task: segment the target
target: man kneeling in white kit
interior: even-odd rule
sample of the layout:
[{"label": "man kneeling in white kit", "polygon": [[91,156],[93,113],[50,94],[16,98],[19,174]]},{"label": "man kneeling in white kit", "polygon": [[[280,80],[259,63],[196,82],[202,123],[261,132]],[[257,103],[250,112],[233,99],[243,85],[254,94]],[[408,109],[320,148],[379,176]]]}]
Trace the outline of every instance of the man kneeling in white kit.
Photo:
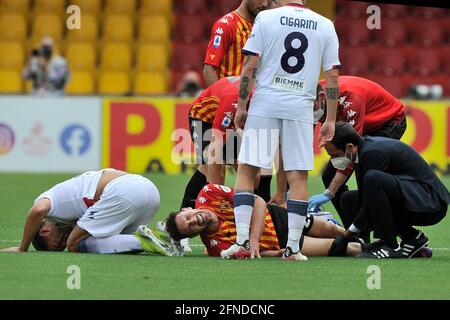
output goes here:
[{"label": "man kneeling in white kit", "polygon": [[30,210],[26,219],[23,236],[20,246],[1,250],[5,252],[27,252],[31,242],[37,251],[63,251],[67,246],[68,252],[99,253],[103,254],[114,253],[136,253],[145,251],[149,253],[155,253],[167,256],[182,255],[182,250],[166,236],[158,230],[154,232],[146,226],[154,216],[160,205],[160,195],[158,190],[150,180],[142,176],[113,169],[104,169],[97,171],[90,171],[58,184],[38,197]]}]

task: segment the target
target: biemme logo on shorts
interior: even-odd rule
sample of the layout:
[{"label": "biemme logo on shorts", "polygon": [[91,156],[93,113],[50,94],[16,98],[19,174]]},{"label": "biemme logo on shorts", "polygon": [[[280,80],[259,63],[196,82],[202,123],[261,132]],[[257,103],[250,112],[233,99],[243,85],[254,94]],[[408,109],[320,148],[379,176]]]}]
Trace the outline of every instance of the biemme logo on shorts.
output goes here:
[{"label": "biemme logo on shorts", "polygon": [[62,148],[65,153],[71,156],[81,156],[87,152],[91,144],[91,139],[89,131],[84,127],[78,124],[74,124],[69,126],[64,129],[61,135],[60,139],[60,143]]},{"label": "biemme logo on shorts", "polygon": [[13,147],[15,142],[15,138],[13,130],[7,125],[2,123],[0,123],[0,155],[8,153]]}]

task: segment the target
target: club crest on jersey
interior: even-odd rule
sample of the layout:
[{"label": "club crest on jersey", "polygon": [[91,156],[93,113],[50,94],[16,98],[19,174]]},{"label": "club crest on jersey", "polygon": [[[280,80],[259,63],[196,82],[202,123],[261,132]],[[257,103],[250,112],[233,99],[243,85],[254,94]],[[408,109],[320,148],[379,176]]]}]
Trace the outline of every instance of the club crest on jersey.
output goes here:
[{"label": "club crest on jersey", "polygon": [[221,36],[217,35],[214,37],[213,46],[214,48],[218,48],[220,46],[221,42]]}]

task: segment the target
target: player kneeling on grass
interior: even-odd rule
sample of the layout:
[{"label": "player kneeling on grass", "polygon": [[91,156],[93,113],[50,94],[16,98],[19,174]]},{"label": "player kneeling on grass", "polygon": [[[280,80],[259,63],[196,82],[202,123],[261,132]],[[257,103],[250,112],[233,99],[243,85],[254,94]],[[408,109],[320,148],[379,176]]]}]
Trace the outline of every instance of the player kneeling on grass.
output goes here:
[{"label": "player kneeling on grass", "polygon": [[[335,137],[323,147],[331,157],[332,164],[336,167],[348,167],[352,162],[355,166],[356,179],[358,190],[344,192],[342,196],[341,205],[348,215],[354,217],[353,222],[343,235],[336,238],[332,251],[338,253],[346,248],[346,244],[361,232],[373,231],[379,240],[372,243],[358,258],[372,258],[376,259],[397,258],[413,258],[425,250],[425,256],[430,256],[431,252],[427,247],[429,241],[427,236],[421,231],[412,226],[429,226],[437,224],[445,217],[450,199],[450,194],[443,183],[439,179],[428,164],[412,147],[398,140],[383,137],[359,136],[350,124],[339,121],[336,125]],[[403,239],[398,245],[397,237]]]},{"label": "player kneeling on grass", "polygon": [[31,242],[37,251],[63,251],[67,246],[68,252],[103,253],[131,253],[144,251],[169,256],[182,254],[179,248],[174,249],[170,240],[158,231],[153,232],[146,226],[154,216],[160,205],[160,196],[158,190],[152,182],[144,177],[112,169],[86,172],[76,177],[58,184],[38,197],[30,210],[25,223],[24,232],[20,247],[4,249],[3,252],[27,252]]},{"label": "player kneeling on grass", "polygon": [[[214,184],[207,184],[199,194],[196,203],[196,209],[189,209],[170,214],[166,221],[167,230],[173,239],[200,236],[210,256],[221,256],[221,251],[226,250],[236,242],[236,227],[233,209],[233,189],[226,186]],[[288,234],[288,217],[286,209],[275,205],[267,205],[259,196],[255,196],[255,202],[251,224],[250,233],[251,246],[258,248],[261,256],[281,256],[286,246]],[[343,233],[344,229],[323,219],[308,216],[305,226],[305,234],[302,252],[309,256],[327,256],[335,237]],[[362,252],[361,245],[355,241],[347,245],[347,250],[341,255],[354,256]],[[243,255],[236,254],[230,258],[250,258],[250,251]]]}]

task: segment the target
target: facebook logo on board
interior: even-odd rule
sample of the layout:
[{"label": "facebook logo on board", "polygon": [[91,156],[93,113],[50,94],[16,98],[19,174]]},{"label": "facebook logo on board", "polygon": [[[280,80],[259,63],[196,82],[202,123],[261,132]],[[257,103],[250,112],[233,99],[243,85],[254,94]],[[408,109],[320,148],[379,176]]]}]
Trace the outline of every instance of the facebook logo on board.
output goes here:
[{"label": "facebook logo on board", "polygon": [[89,148],[91,143],[91,139],[89,131],[84,127],[78,124],[74,124],[65,128],[62,133],[60,139],[60,143],[62,148],[64,152],[70,156],[81,156],[87,152]]}]

